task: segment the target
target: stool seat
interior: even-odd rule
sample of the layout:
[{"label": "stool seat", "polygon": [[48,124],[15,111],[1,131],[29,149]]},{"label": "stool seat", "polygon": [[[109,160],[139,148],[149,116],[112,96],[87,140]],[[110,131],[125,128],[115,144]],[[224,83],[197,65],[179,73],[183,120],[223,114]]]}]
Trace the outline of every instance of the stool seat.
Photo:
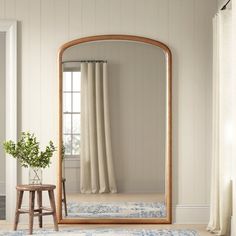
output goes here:
[{"label": "stool seat", "polygon": [[41,185],[20,185],[16,186],[17,191],[18,190],[25,191],[46,191],[53,190],[57,187],[54,185],[47,184],[43,184]]},{"label": "stool seat", "polygon": [[[43,222],[42,216],[52,215],[53,216],[54,224],[54,228],[57,232],[58,231],[58,227],[56,214],[56,210],[54,194],[54,190],[57,186],[48,184],[43,184],[41,185],[20,185],[16,186],[17,193],[17,197],[16,210],[15,215],[14,230],[17,230],[19,219],[20,214],[29,214],[29,234],[33,234],[33,219],[36,215],[39,219],[39,227],[42,228]],[[29,209],[21,209],[23,195],[25,191],[29,191]],[[49,196],[50,204],[51,208],[45,207],[42,204],[42,193],[43,191],[47,191]],[[35,208],[35,193],[37,193],[37,198],[38,208]]]}]

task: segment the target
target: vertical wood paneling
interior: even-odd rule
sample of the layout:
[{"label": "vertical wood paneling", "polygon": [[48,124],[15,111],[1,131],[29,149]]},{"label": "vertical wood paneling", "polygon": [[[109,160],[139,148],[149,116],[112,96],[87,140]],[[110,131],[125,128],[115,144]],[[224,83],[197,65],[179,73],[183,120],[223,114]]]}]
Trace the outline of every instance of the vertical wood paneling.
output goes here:
[{"label": "vertical wood paneling", "polygon": [[[19,22],[18,27],[18,36],[17,34],[18,42],[18,76],[17,80],[18,86],[18,97],[19,101],[18,106],[19,111],[18,116],[18,122],[20,127],[22,131],[29,131],[31,126],[30,123],[30,112],[36,112],[36,110],[31,111],[29,110],[30,104],[30,89],[29,70],[28,70],[30,62],[29,51],[29,36],[30,32],[29,27],[29,0],[23,0],[21,1],[16,1],[16,18]],[[28,169],[22,168],[21,173],[22,181],[27,184],[28,181]],[[26,202],[26,197],[24,201]]]},{"label": "vertical wood paneling", "polygon": [[109,31],[109,18],[110,2],[106,0],[101,0],[99,1],[95,1],[95,29],[94,33],[97,34],[107,34]]},{"label": "vertical wood paneling", "polygon": [[[19,86],[21,103],[20,108],[22,130],[31,130],[40,134],[41,142],[45,145],[50,138],[57,143],[58,129],[57,124],[58,112],[58,85],[56,69],[56,56],[59,46],[68,40],[87,35],[107,33],[121,33],[141,35],[158,39],[168,43],[173,53],[173,138],[174,182],[174,201],[179,204],[204,204],[208,203],[210,152],[208,131],[209,121],[211,66],[211,18],[217,7],[217,0],[151,0],[147,1],[141,0],[36,0],[0,0],[0,18],[16,18],[19,22],[19,53]],[[51,181],[56,181],[56,175],[51,179],[51,171],[55,172],[56,158],[53,159],[52,170],[46,171],[45,178]],[[23,172],[22,181],[27,182],[29,172]]]},{"label": "vertical wood paneling", "polygon": [[[54,103],[53,108],[53,115],[52,113],[54,123],[53,122],[54,137],[53,137],[57,144],[58,138],[57,134],[58,130],[58,116],[59,98],[58,93],[59,87],[57,69],[57,54],[60,46],[69,40],[74,37],[76,29],[74,27],[75,23],[70,23],[74,26],[69,28],[68,28],[70,22],[77,21],[77,17],[76,19],[70,19],[69,14],[70,14],[69,9],[70,9],[74,6],[72,1],[68,5],[68,1],[64,0],[54,0],[53,8],[54,8],[53,12],[54,22],[53,29],[51,29],[53,35],[51,44],[52,50],[52,58],[53,62],[52,67],[52,77],[53,81],[54,81],[52,85],[53,87],[53,94],[56,95],[51,97],[51,98]],[[80,9],[77,9],[77,15],[81,15],[78,13],[81,12]],[[78,33],[80,36],[81,28],[80,30],[79,28]]]},{"label": "vertical wood paneling", "polygon": [[[139,34],[144,35],[148,37],[155,38],[159,40],[167,43],[168,31],[169,31],[168,26],[168,6],[169,8],[168,0],[149,0],[149,2],[147,5],[147,1],[143,0],[137,0],[139,1],[135,1],[135,28],[136,34]],[[167,27],[162,27],[164,25]]]},{"label": "vertical wood paneling", "polygon": [[127,34],[131,34],[131,35],[136,33],[135,30],[135,5],[136,7],[137,1],[135,0],[128,0],[130,1],[124,0],[120,0],[121,2],[121,33]]},{"label": "vertical wood paneling", "polygon": [[28,109],[30,101],[29,72],[28,67],[29,69],[29,51],[28,47],[29,43],[29,31],[30,33],[29,26],[29,0],[24,0],[20,1],[16,1],[16,17],[19,22],[18,27],[19,25],[18,32],[18,57],[21,61],[18,61],[19,73],[20,73],[18,77],[19,86],[21,86],[21,90],[19,91],[21,96],[21,103],[19,108],[21,111],[21,124],[22,130],[28,130],[29,128],[30,117],[29,116],[30,111]]},{"label": "vertical wood paneling", "polygon": [[[209,37],[205,36],[205,41],[204,45],[206,48],[206,45],[211,45],[208,49],[210,53],[209,54],[204,56],[205,60],[205,66],[206,72],[205,76],[206,80],[206,101],[207,107],[205,119],[206,119],[206,155],[205,162],[206,160],[205,173],[206,179],[205,192],[206,202],[210,202],[210,190],[209,192],[211,180],[209,173],[209,170],[211,170],[211,155],[212,141],[211,143],[212,137],[212,122],[211,124],[212,118],[212,68],[213,46],[213,38],[212,31],[213,33],[212,21],[208,22],[207,27],[208,36]],[[205,13],[205,20],[208,16],[208,14],[212,14],[212,18],[216,13],[215,9],[212,9],[211,4],[213,4],[215,0],[212,0],[207,2],[207,7],[209,11],[209,13]]]},{"label": "vertical wood paneling", "polygon": [[110,0],[109,18],[109,31],[110,33],[114,33],[121,32],[121,0]]},{"label": "vertical wood paneling", "polygon": [[[53,104],[49,102],[51,95],[55,93],[55,92],[52,86],[52,81],[56,78],[52,78],[52,60],[55,60],[56,55],[53,55],[54,53],[52,49],[52,46],[54,38],[53,29],[54,23],[54,19],[52,15],[54,9],[53,0],[46,0],[48,1],[43,0],[41,4],[41,50],[40,54],[41,60],[40,64],[41,68],[41,112],[41,135],[48,138],[50,137],[50,133],[52,133],[52,125],[48,126],[53,122],[47,117],[52,117],[53,108]],[[56,83],[56,79],[54,82]]]},{"label": "vertical wood paneling", "polygon": [[[43,0],[41,4],[41,58],[41,63],[40,61],[41,69],[41,112],[40,116],[41,126],[41,133],[42,145],[44,146],[48,144],[49,140],[57,141],[56,138],[54,126],[55,121],[57,120],[55,114],[57,112],[57,108],[56,104],[54,104],[56,100],[54,98],[55,94],[58,94],[57,89],[57,78],[55,77],[55,73],[53,73],[53,67],[56,63],[52,63],[56,60],[56,51],[55,53],[52,46],[54,43],[54,33],[53,29],[54,25],[54,17],[52,17],[54,10],[54,0]],[[56,181],[56,175],[51,175],[52,172],[56,173],[56,165],[52,165],[52,167],[44,171],[44,175],[45,179],[49,179],[54,182]]]},{"label": "vertical wood paneling", "polygon": [[48,137],[51,130],[51,126],[50,125],[51,121],[47,118],[51,116],[51,108],[52,104],[48,102],[50,98],[51,86],[51,63],[50,59],[52,56],[51,46],[53,38],[53,25],[52,23],[54,19],[52,16],[53,8],[53,0],[46,1],[42,0],[41,3],[41,11],[40,15],[41,15],[40,21],[41,27],[41,32],[40,43],[41,51],[39,55],[40,57],[40,67],[41,74],[40,78],[41,82],[41,108],[40,106],[41,112],[40,116],[41,124],[41,133],[42,137]]},{"label": "vertical wood paneling", "polygon": [[29,1],[29,44],[27,45],[29,53],[29,63],[28,67],[29,75],[29,85],[30,89],[29,94],[30,99],[29,102],[29,108],[28,106],[29,111],[34,111],[36,106],[38,108],[37,112],[30,112],[30,120],[29,129],[37,135],[41,140],[41,123],[39,118],[41,113],[41,63],[40,59],[41,51],[41,30],[37,30],[41,28],[41,0],[35,0],[33,1]]},{"label": "vertical wood paneling", "polygon": [[[193,69],[193,73],[196,77],[194,81],[194,89],[192,90],[193,122],[194,141],[193,154],[193,158],[192,162],[194,167],[193,173],[196,177],[199,172],[203,173],[198,178],[194,177],[193,181],[195,189],[199,189],[201,184],[207,176],[205,171],[206,157],[206,118],[207,107],[206,100],[206,83],[207,79],[206,74],[207,69],[206,66],[211,68],[211,64],[207,62],[202,54],[202,51],[205,55],[207,50],[210,54],[209,48],[209,44],[205,45],[203,38],[211,36],[204,30],[206,30],[203,24],[202,19],[206,20],[205,15],[206,11],[209,15],[209,10],[205,4],[203,6],[203,1],[198,1],[194,0],[194,7],[195,11],[194,16],[194,39],[193,37],[194,53],[193,64],[195,65]],[[197,192],[193,197],[193,201],[199,200],[200,201],[205,201],[205,194]],[[200,10],[201,14],[199,14],[198,10]],[[204,137],[201,135],[205,133]],[[201,70],[198,69],[205,68]]]},{"label": "vertical wood paneling", "polygon": [[[201,171],[203,172],[196,181],[196,188],[201,188],[201,183],[206,181],[205,188],[204,194],[196,193],[195,198],[204,201],[209,201],[209,191],[207,191],[210,187],[210,180],[209,176],[210,162],[211,132],[210,113],[211,115],[211,82],[212,72],[212,62],[212,21],[207,20],[214,17],[215,12],[211,7],[214,0],[208,1],[201,0],[197,1],[195,0],[195,34],[194,41],[195,61],[196,67],[195,65],[194,71],[196,84],[194,92],[195,102],[194,100],[195,108],[195,131],[196,135],[195,144],[195,148],[194,152],[196,156],[195,156],[194,160],[195,170],[195,175]],[[205,133],[205,137],[202,137],[201,133]],[[203,68],[200,71],[199,68]],[[199,96],[200,93],[203,96]]]},{"label": "vertical wood paneling", "polygon": [[[52,137],[56,144],[58,145],[58,123],[59,117],[58,119],[59,95],[58,96],[59,87],[57,69],[57,53],[61,45],[72,38],[76,35],[75,23],[70,23],[74,26],[69,28],[69,23],[69,22],[76,21],[77,17],[75,20],[69,17],[70,12],[68,11],[73,7],[74,2],[70,2],[70,4],[65,0],[54,0],[54,7],[53,5],[54,11],[53,10],[54,18],[54,23],[52,31],[54,36],[53,36],[51,44],[52,50],[52,59],[53,61],[51,70],[52,82],[52,94],[51,98],[52,104],[52,117],[51,124],[53,128],[53,132]],[[55,154],[53,160],[53,168],[56,174],[57,162],[57,154]],[[78,31],[78,35],[81,35],[82,28]],[[49,176],[51,175],[50,170],[47,174]],[[79,16],[80,9],[77,9]],[[54,178],[56,181],[56,176]]]},{"label": "vertical wood paneling", "polygon": [[[6,36],[5,32],[0,32],[0,108],[2,112],[0,114],[0,143],[4,142],[6,138],[6,134],[5,130],[6,130],[5,125],[6,123],[5,112],[7,109],[5,104],[6,102],[5,96],[6,98],[6,93],[5,89],[6,85],[5,74],[6,74],[5,67],[6,67],[5,58],[6,46],[5,48],[6,42]],[[6,191],[6,181],[5,174],[6,176],[6,171],[5,164],[6,166],[5,153],[3,147],[0,147],[0,193],[1,195],[5,195]]]},{"label": "vertical wood paneling", "polygon": [[5,18],[5,0],[0,0],[0,18]]},{"label": "vertical wood paneling", "polygon": [[[50,30],[53,32],[54,32],[55,38],[55,45],[56,43],[58,47],[67,41],[71,39],[69,39],[69,11],[68,9],[69,5],[67,0],[54,0],[54,8],[52,13],[54,17],[55,21],[54,28]],[[71,20],[70,20],[71,23],[73,21]]]},{"label": "vertical wood paneling", "polygon": [[8,0],[6,1],[5,2],[5,17],[8,19],[15,19],[16,9],[16,0]]},{"label": "vertical wood paneling", "polygon": [[[150,23],[152,22],[156,24],[158,16],[158,11],[157,13],[158,5],[158,1],[154,0],[150,0],[150,4],[146,4],[148,3],[144,0],[139,0],[135,2],[135,32],[140,34],[143,35],[150,36],[150,38],[153,33],[156,33],[156,29],[155,31],[151,30],[154,27],[150,27]],[[148,13],[149,17],[145,17]]]},{"label": "vertical wood paneling", "polygon": [[82,20],[83,24],[82,27],[82,31],[83,35],[93,35],[96,30],[95,29],[95,0],[89,0],[91,1],[83,0],[83,5]]},{"label": "vertical wood paneling", "polygon": [[78,38],[82,36],[82,5],[82,0],[70,0],[69,9],[69,35],[70,39],[73,39]]},{"label": "vertical wood paneling", "polygon": [[[53,0],[51,7],[53,8],[46,13],[49,18],[50,12],[52,20],[47,28],[50,33],[50,38],[49,42],[45,39],[44,46],[45,44],[45,50],[44,54],[47,56],[49,50],[50,52],[49,64],[45,70],[45,74],[49,76],[46,81],[45,79],[44,86],[50,85],[50,89],[48,89],[48,96],[47,100],[50,100],[51,104],[50,109],[50,118],[47,122],[45,119],[45,122],[50,123],[51,130],[48,132],[48,136],[46,142],[52,140],[58,147],[58,109],[59,99],[58,92],[59,88],[57,72],[57,53],[60,46],[67,41],[70,40],[69,17],[69,11],[70,3],[66,0]],[[45,179],[51,179],[52,175],[52,171],[57,174],[57,152],[52,159],[52,168],[48,169],[45,175]],[[52,176],[55,183],[57,176],[56,175]],[[44,129],[47,129],[48,125],[46,123]],[[47,24],[46,20],[43,24]],[[44,116],[48,118],[49,116]],[[46,8],[46,2],[45,5]]]},{"label": "vertical wood paneling", "polygon": [[[175,190],[174,193],[178,203],[192,203],[193,192],[195,191],[193,182],[194,178],[191,174],[194,169],[192,161],[194,145],[193,120],[192,93],[194,83],[193,70],[194,66],[193,61],[194,56],[193,45],[193,36],[194,28],[193,24],[194,20],[194,0],[182,0],[181,3],[173,0],[170,5],[170,27],[169,32],[170,36],[170,44],[173,50],[173,126],[173,134],[174,132],[173,144],[174,148],[173,153],[174,167],[175,165],[174,174],[174,186]],[[191,185],[188,186],[189,182],[189,178],[191,178]]]},{"label": "vertical wood paneling", "polygon": [[[170,32],[169,25],[169,17],[170,17],[169,13],[170,9],[169,10],[172,1],[170,0],[158,0],[157,13],[158,18],[157,18],[156,22],[158,22],[158,26],[153,23],[152,29],[153,27],[157,33],[156,33],[159,40],[162,41],[167,42],[169,35],[169,30]],[[165,25],[165,27],[161,27],[164,25]]]}]

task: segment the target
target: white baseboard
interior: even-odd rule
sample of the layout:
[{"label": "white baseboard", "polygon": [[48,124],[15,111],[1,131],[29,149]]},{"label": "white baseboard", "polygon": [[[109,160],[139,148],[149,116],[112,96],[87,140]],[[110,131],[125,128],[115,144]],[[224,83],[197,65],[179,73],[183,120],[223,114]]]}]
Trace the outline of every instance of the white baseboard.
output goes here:
[{"label": "white baseboard", "polygon": [[0,196],[3,195],[7,194],[6,193],[5,188],[5,182],[4,181],[0,181]]},{"label": "white baseboard", "polygon": [[233,235],[231,236],[236,235],[236,226],[235,221],[236,223],[236,219],[233,215],[231,218],[231,235]]},{"label": "white baseboard", "polygon": [[178,224],[208,224],[209,218],[210,206],[208,205],[176,205],[173,209],[173,223]]}]

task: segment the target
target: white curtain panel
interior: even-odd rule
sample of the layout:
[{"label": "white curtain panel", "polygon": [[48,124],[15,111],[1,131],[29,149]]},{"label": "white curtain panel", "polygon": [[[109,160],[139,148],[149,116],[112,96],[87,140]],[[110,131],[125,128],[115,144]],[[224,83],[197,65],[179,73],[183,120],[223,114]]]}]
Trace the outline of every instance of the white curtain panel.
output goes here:
[{"label": "white curtain panel", "polygon": [[[236,0],[232,0],[232,34],[233,34],[232,38],[232,42],[234,42],[232,46],[232,53],[233,51],[232,58],[232,75],[233,79],[232,84],[233,93],[232,98],[234,106],[232,108],[234,122],[233,129],[234,137],[233,135],[233,140],[232,163],[232,167],[234,167],[236,167],[236,108],[235,104],[236,98],[236,53]],[[231,225],[231,235],[236,235],[236,186],[236,173],[235,168],[232,171],[232,179],[233,185],[232,183],[233,195],[233,209],[232,216],[233,214]]]},{"label": "white curtain panel", "polygon": [[[233,158],[232,163],[232,167],[234,167],[236,167],[236,108],[235,104],[236,98],[236,52],[236,6],[236,0],[232,0],[232,30],[233,36],[232,40],[233,44],[232,53],[233,51],[232,58],[232,66],[233,82],[232,86],[233,90],[233,95],[232,100],[234,101],[234,105],[232,109],[234,122],[233,131],[234,133],[232,157]],[[236,173],[235,168],[233,172],[232,170],[232,175],[233,187],[232,185],[233,193],[233,209],[232,216],[233,214],[231,225],[231,235],[236,235],[236,187]]]},{"label": "white curtain panel", "polygon": [[81,63],[81,160],[80,162],[81,178],[80,188],[82,193],[116,193],[117,191],[114,170],[112,154],[110,128],[109,106],[108,89],[108,78],[107,63],[97,62],[89,62],[87,63]]},{"label": "white curtain panel", "polygon": [[213,58],[213,117],[212,150],[212,170],[211,193],[211,200],[210,219],[208,227],[208,230],[217,235],[228,235],[230,226],[232,205],[231,188],[231,178],[233,137],[234,135],[233,130],[233,126],[235,122],[233,118],[232,109],[235,103],[232,98],[233,90],[232,83],[233,81],[232,72],[232,17],[231,10],[225,10],[218,13],[213,20]]}]

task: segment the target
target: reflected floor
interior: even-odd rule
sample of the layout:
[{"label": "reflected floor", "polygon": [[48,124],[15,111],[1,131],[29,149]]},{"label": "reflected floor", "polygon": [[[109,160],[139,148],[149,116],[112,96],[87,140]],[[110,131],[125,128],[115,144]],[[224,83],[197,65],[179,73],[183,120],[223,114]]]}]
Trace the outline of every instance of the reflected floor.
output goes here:
[{"label": "reflected floor", "polygon": [[165,204],[164,195],[160,194],[72,194],[67,196],[67,202],[68,214],[67,218],[166,218],[166,209]]}]

